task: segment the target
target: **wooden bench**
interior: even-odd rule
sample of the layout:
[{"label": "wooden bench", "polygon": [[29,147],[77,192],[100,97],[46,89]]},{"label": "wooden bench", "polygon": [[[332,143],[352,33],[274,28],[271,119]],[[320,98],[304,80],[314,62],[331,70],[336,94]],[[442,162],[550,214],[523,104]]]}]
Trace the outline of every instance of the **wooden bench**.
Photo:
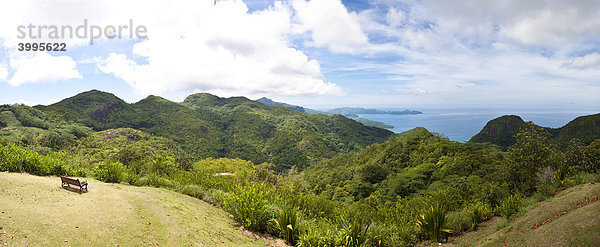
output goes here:
[{"label": "wooden bench", "polygon": [[70,178],[65,176],[60,176],[62,183],[62,187],[68,186],[70,185],[74,185],[79,187],[79,192],[84,191],[82,190],[88,191],[87,184],[87,182],[85,181],[79,181],[79,179]]}]

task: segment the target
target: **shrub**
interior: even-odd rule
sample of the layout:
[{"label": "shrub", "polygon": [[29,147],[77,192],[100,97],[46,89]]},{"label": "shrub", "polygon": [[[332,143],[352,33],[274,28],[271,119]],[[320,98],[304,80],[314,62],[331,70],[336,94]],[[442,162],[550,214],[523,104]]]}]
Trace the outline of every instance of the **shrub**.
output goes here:
[{"label": "shrub", "polygon": [[414,223],[415,222],[401,222],[398,224],[388,225],[387,227],[389,233],[384,241],[384,246],[415,246],[417,242],[418,229]]},{"label": "shrub", "polygon": [[518,195],[511,195],[503,200],[501,204],[496,209],[496,213],[507,219],[518,212],[522,206],[522,198]]},{"label": "shrub", "polygon": [[448,213],[447,219],[448,223],[448,227],[455,233],[458,233],[469,230],[473,225],[474,224],[472,219],[470,216],[468,211],[464,210],[462,211]]},{"label": "shrub", "polygon": [[200,186],[194,184],[190,184],[182,187],[180,192],[187,195],[198,198],[198,199],[202,199],[204,198],[206,193],[205,192]]},{"label": "shrub", "polygon": [[318,226],[314,224],[310,224],[309,223],[310,227],[302,227],[306,230],[301,233],[299,237],[297,246],[302,247],[330,247],[339,246],[338,243],[339,242],[337,237],[339,233],[330,227],[325,227],[318,225]]},{"label": "shrub", "polygon": [[584,172],[581,172],[575,176],[575,180],[576,184],[581,184],[593,182],[600,182],[600,174],[596,174]]},{"label": "shrub", "polygon": [[442,232],[447,234],[451,232],[451,230],[446,228],[447,223],[447,219],[446,215],[447,211],[445,207],[438,203],[436,203],[428,208],[424,210],[424,212],[417,221],[417,225],[421,228],[422,232],[427,236],[434,242],[440,242],[442,237]]},{"label": "shrub", "polygon": [[149,178],[146,176],[142,176],[144,177],[140,177],[135,183],[135,186],[140,186],[138,187],[144,186],[148,186],[149,184]]},{"label": "shrub", "polygon": [[123,173],[127,171],[127,168],[120,163],[118,162],[104,161],[99,164],[97,169],[96,172],[96,178],[102,181],[110,183],[120,183],[123,178]]},{"label": "shrub", "polygon": [[534,199],[538,201],[542,201],[549,197],[553,196],[556,192],[557,192],[558,188],[557,184],[549,180],[545,180],[545,181],[541,183],[538,187],[536,192],[533,196]]},{"label": "shrub", "polygon": [[42,159],[41,155],[38,154],[34,152],[27,150],[26,150],[24,158],[22,161],[22,168],[24,172],[30,173],[36,175],[48,175],[50,171],[49,167],[46,162],[45,163]]},{"label": "shrub", "polygon": [[236,186],[231,193],[225,194],[221,200],[223,209],[233,215],[234,220],[251,230],[261,231],[265,230],[271,217],[267,210],[267,205],[266,194],[264,191],[264,187],[253,183],[251,183],[245,186]]},{"label": "shrub", "polygon": [[490,215],[491,211],[490,207],[486,204],[481,202],[477,202],[469,207],[468,209],[468,213],[472,223],[471,224],[470,229],[475,229],[477,226],[477,224],[485,220],[487,220]]},{"label": "shrub", "polygon": [[123,180],[129,184],[130,185],[136,185],[140,177],[139,175],[132,171],[130,171],[128,172],[123,174]]},{"label": "shrub", "polygon": [[299,234],[299,226],[297,223],[297,216],[296,212],[293,208],[289,207],[280,211],[279,215],[275,221],[276,224],[279,229],[281,237],[290,245],[295,246],[297,242]]},{"label": "shrub", "polygon": [[347,218],[342,218],[341,221],[342,229],[341,227],[342,239],[342,245],[348,247],[356,247],[363,246],[367,244],[369,240],[369,236],[368,231],[371,223],[361,218],[354,217],[349,219]]},{"label": "shrub", "polygon": [[554,174],[554,181],[559,184],[561,188],[564,188],[568,187],[568,181],[569,183],[568,177],[569,169],[567,165],[568,164],[562,164],[556,171]]}]

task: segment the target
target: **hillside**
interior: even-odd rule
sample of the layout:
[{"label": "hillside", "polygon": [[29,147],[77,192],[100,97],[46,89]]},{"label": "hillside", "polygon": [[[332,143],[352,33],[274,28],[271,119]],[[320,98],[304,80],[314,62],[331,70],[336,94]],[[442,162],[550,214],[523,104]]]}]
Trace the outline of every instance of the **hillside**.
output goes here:
[{"label": "hillside", "polygon": [[386,124],[385,123],[373,120],[361,118],[356,118],[354,120],[366,126],[379,127],[377,128],[391,129],[395,128],[394,126]]},{"label": "hillside", "polygon": [[256,101],[264,104],[270,106],[280,106],[285,107],[292,110],[299,112],[306,112],[304,108],[300,106],[294,105],[289,104],[280,102],[276,102],[268,98],[264,97],[261,98],[256,100]]},{"label": "hillside", "polygon": [[[518,116],[512,115],[507,115],[489,121],[481,131],[470,139],[469,142],[476,142],[480,143],[489,142],[497,145],[505,149],[514,144],[516,139],[514,137],[526,123]],[[580,140],[586,144],[590,143],[596,139],[600,138],[600,113],[595,115],[581,116],[571,121],[564,126],[556,129],[543,127],[552,135],[552,139],[561,146],[566,146],[571,139],[576,138]]]},{"label": "hillside", "polygon": [[56,177],[41,177],[24,174],[1,172],[0,177],[0,228],[0,245],[17,246],[136,246],[144,245],[165,246],[268,246],[267,242],[249,237],[234,225],[234,221],[222,211],[200,200],[164,189],[128,186],[117,184],[107,184],[88,178],[90,192],[81,194],[60,188],[60,179]]},{"label": "hillside", "polygon": [[336,154],[359,150],[371,144],[384,141],[394,133],[387,130],[365,126],[355,121],[339,115],[328,116],[323,114],[306,114],[280,107],[271,107],[242,97],[222,98],[204,93],[190,95],[181,103],[172,102],[157,96],[150,96],[133,104],[125,103],[111,94],[94,90],[71,97],[53,105],[35,107],[40,111],[55,118],[65,119],[100,130],[120,128],[131,128],[141,130],[156,136],[168,138],[176,143],[195,160],[212,157],[226,157],[250,160],[256,163],[270,162],[276,164],[280,171],[295,166],[301,169],[320,159],[332,157]]},{"label": "hillside", "polygon": [[586,184],[567,189],[551,199],[540,203],[521,215],[507,222],[496,218],[488,222],[484,222],[477,231],[469,232],[450,241],[450,246],[539,246],[597,246],[600,240],[600,201],[594,201],[600,198],[600,184]]},{"label": "hillside", "polygon": [[477,142],[481,143],[488,142],[498,145],[504,148],[513,145],[516,141],[514,137],[519,132],[521,128],[525,126],[525,122],[518,116],[512,115],[507,115],[492,120],[487,123],[481,131],[470,139],[469,142]]},{"label": "hillside", "polygon": [[453,142],[421,127],[407,131],[393,137],[381,144],[374,144],[356,153],[341,155],[329,160],[325,160],[305,170],[305,178],[313,187],[325,189],[332,188],[346,192],[348,200],[358,200],[372,196],[392,201],[396,200],[398,196],[407,197],[422,193],[429,189],[434,190],[445,188],[449,184],[462,182],[455,177],[472,175],[474,188],[481,186],[484,181],[491,182],[499,179],[495,173],[499,169],[502,155],[498,155],[498,151],[485,145]]},{"label": "hillside", "polygon": [[600,113],[598,114],[578,117],[568,123],[564,126],[560,128],[560,132],[554,138],[557,142],[562,143],[568,143],[572,138],[576,138],[587,144],[590,143],[596,139],[600,138]]}]

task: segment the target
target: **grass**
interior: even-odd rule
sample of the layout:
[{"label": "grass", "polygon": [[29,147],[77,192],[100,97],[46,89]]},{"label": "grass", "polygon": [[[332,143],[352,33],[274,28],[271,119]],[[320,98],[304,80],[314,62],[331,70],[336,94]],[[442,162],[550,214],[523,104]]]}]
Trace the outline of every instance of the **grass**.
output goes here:
[{"label": "grass", "polygon": [[259,238],[253,238],[243,233],[223,211],[197,199],[164,189],[128,186],[119,184],[108,184],[88,178],[90,192],[81,194],[60,188],[60,179],[56,177],[42,177],[25,174],[0,172],[0,245],[17,246],[140,246],[144,245],[159,246],[267,246],[268,243]]},{"label": "grass", "polygon": [[[585,203],[585,198],[592,198],[600,196],[600,184],[586,184],[567,189],[555,197],[539,203],[517,217],[507,222],[496,217],[480,226],[477,231],[467,233],[452,239],[451,245],[462,246],[586,246],[600,246],[600,201]],[[506,224],[502,227],[497,227],[498,224]]]}]

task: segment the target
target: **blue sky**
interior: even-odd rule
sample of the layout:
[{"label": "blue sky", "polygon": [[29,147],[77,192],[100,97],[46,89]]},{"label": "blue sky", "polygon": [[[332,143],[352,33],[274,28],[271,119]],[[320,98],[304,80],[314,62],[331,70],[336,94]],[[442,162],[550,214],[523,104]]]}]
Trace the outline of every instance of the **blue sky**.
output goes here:
[{"label": "blue sky", "polygon": [[[474,107],[596,110],[600,108],[600,32],[599,5],[593,1],[441,1],[383,0],[361,1],[321,0],[255,0],[239,1],[231,0],[125,1],[104,0],[95,2],[49,1],[45,5],[35,1],[0,2],[0,103],[49,104],[83,91],[97,89],[113,93],[129,102],[135,102],[153,93],[177,102],[194,92],[208,92],[223,96],[244,96],[254,99],[265,96],[280,101],[321,109],[340,106],[355,106],[389,108]],[[125,37],[118,39],[98,38],[92,46],[86,39],[17,39],[17,25],[81,25],[84,19],[102,28],[112,25],[126,25],[130,20],[147,28],[147,38]],[[17,51],[18,42],[67,42],[68,52],[31,52]]]}]

